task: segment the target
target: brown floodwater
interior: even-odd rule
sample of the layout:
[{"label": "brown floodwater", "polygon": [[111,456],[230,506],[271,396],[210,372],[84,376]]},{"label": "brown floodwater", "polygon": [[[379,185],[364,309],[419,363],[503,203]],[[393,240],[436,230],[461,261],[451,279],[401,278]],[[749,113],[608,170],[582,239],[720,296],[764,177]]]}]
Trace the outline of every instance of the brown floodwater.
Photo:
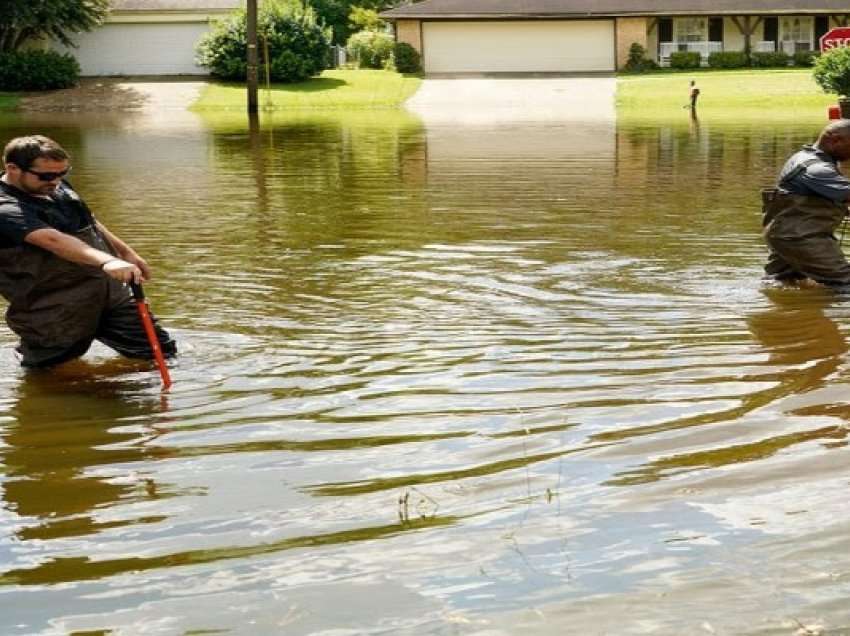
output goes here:
[{"label": "brown floodwater", "polygon": [[768,288],[761,283],[758,195],[790,152],[816,134],[822,120],[754,121],[494,121],[460,125],[391,112],[267,116],[253,132],[241,116],[188,116],[179,120],[69,114],[0,120],[1,137],[37,130],[59,139],[74,155],[73,183],[107,225],[149,259],[156,273],[147,290],[153,309],[180,340],[172,392],[161,396],[156,372],[97,345],[85,358],[49,373],[24,374],[13,355],[14,336],[0,327],[0,635],[43,634],[488,634],[741,634],[850,633],[849,303],[825,291]]}]

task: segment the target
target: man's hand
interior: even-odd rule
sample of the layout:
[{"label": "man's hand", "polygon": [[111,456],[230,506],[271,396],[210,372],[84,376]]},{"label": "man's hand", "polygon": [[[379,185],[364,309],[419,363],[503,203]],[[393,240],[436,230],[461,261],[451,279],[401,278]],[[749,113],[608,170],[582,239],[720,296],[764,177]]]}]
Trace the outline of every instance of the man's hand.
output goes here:
[{"label": "man's hand", "polygon": [[147,281],[141,268],[134,264],[118,258],[114,258],[104,263],[101,268],[107,275],[116,280],[123,283],[128,283],[133,282],[137,284]]},{"label": "man's hand", "polygon": [[137,282],[146,282],[151,279],[152,275],[150,267],[144,259],[139,256],[134,251],[130,250],[129,253],[126,253],[120,256],[125,261],[135,266],[140,270],[142,278],[141,281],[134,281]]}]

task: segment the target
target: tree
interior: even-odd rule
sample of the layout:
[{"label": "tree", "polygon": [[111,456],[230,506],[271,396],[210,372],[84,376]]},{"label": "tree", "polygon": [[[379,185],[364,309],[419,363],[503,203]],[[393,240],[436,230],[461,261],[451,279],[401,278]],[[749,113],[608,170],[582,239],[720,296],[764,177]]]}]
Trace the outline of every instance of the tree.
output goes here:
[{"label": "tree", "polygon": [[308,0],[309,5],[314,9],[318,17],[326,26],[331,27],[333,43],[344,46],[348,38],[360,28],[353,28],[349,21],[349,17],[355,7],[372,10],[379,12],[389,8],[400,0]]},{"label": "tree", "polygon": [[0,10],[0,51],[17,51],[27,40],[46,38],[50,38],[70,47],[74,45],[71,37],[74,33],[89,31],[103,23],[109,9],[109,0],[3,0]]},{"label": "tree", "polygon": [[[325,69],[330,57],[330,43],[328,30],[318,24],[313,11],[296,0],[265,0],[260,6],[258,30],[260,39],[261,59],[268,48],[270,79],[276,82],[288,82],[301,81],[318,74]],[[246,11],[241,9],[215,24],[212,29],[202,37],[196,46],[197,60],[200,65],[209,69],[213,76],[230,80],[245,80],[247,68],[247,42]]]},{"label": "tree", "polygon": [[355,31],[381,31],[386,27],[387,23],[378,16],[378,12],[372,9],[368,9],[358,6],[353,6],[349,15],[349,26]]}]

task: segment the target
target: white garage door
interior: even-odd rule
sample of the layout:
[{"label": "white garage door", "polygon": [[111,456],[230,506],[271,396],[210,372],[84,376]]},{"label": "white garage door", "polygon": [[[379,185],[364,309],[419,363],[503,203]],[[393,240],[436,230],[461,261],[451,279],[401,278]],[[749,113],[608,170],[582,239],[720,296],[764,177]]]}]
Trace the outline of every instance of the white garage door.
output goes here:
[{"label": "white garage door", "polygon": [[77,58],[81,67],[82,75],[148,75],[205,74],[206,70],[194,64],[194,46],[198,40],[209,28],[206,23],[181,23],[107,24],[91,32],[81,34],[74,39],[79,48],[65,49]]},{"label": "white garage door", "polygon": [[572,21],[423,22],[424,69],[428,73],[503,72],[548,72],[613,71],[615,67],[614,23],[610,20],[576,20]]}]

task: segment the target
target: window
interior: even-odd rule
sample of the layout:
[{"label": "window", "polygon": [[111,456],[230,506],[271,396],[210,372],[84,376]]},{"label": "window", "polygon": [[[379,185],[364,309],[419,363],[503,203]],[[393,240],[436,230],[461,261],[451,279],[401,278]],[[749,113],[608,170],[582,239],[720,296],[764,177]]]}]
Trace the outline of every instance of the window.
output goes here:
[{"label": "window", "polygon": [[707,40],[707,35],[708,21],[706,18],[694,17],[675,19],[676,39],[677,42],[702,42]]},{"label": "window", "polygon": [[783,17],[780,24],[781,38],[782,42],[788,42],[803,43],[811,46],[813,34],[813,18],[809,16],[805,17],[795,16]]}]

